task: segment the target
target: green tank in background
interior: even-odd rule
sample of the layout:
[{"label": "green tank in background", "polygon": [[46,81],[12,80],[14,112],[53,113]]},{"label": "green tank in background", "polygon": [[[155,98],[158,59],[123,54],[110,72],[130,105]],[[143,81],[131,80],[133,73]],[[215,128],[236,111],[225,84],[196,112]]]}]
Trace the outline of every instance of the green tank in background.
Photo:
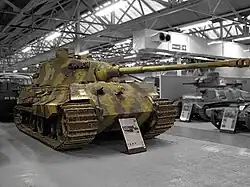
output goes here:
[{"label": "green tank in background", "polygon": [[14,73],[1,73],[0,76],[0,119],[3,121],[12,121],[13,119],[13,110],[16,104],[19,93],[20,87],[23,86],[27,85],[31,85],[32,81],[31,77],[27,75],[18,74]]},{"label": "green tank in background", "polygon": [[241,59],[227,62],[203,63],[180,65],[152,66],[122,67],[103,62],[85,58],[69,57],[67,50],[63,49],[59,49],[56,53],[56,58],[49,61],[40,66],[39,72],[34,77],[34,84],[29,87],[25,87],[21,90],[15,110],[15,122],[18,129],[27,134],[41,141],[56,150],[64,150],[78,148],[90,143],[98,136],[110,132],[117,134],[121,132],[118,121],[118,119],[125,118],[136,118],[144,139],[149,139],[159,135],[171,128],[174,124],[176,113],[176,107],[168,99],[158,99],[157,91],[153,84],[130,82],[126,82],[126,76],[137,73],[199,68],[220,67],[242,67],[249,66],[250,61]]},{"label": "green tank in background", "polygon": [[200,119],[204,121],[210,121],[210,118],[206,115],[205,111],[208,106],[208,104],[213,104],[230,101],[233,102],[237,102],[240,98],[241,100],[242,94],[244,95],[249,94],[250,96],[250,93],[241,90],[242,83],[241,83],[237,81],[234,83],[227,83],[227,82],[224,78],[220,77],[219,73],[217,72],[210,72],[203,76],[201,76],[196,78],[194,82],[188,83],[183,83],[183,85],[193,85],[197,88],[195,92],[183,95],[179,100],[175,101],[175,104],[179,105],[178,106],[178,115],[176,116],[180,117],[182,111],[182,107],[184,104],[191,103],[192,105],[192,109],[189,121],[193,118]]}]

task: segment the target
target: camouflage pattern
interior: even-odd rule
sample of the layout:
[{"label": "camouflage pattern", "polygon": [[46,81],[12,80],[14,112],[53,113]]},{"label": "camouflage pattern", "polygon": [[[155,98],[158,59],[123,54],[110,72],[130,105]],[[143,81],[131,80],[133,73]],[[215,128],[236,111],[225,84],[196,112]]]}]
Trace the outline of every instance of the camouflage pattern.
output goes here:
[{"label": "camouflage pattern", "polygon": [[[140,73],[148,71],[167,71],[167,70],[203,67],[205,64],[184,65],[155,66],[151,67],[136,67],[130,68],[115,66],[108,63],[93,60],[88,58],[82,59],[74,57],[69,57],[67,50],[61,49],[56,52],[56,58],[44,63],[40,68],[39,72],[34,76],[34,86],[23,88],[16,107],[15,122],[18,128],[23,132],[39,140],[57,150],[63,150],[81,147],[91,142],[98,134],[115,131],[119,131],[118,118],[136,118],[144,138],[152,138],[161,134],[173,126],[176,113],[176,108],[171,102],[165,99],[157,99],[157,91],[153,84],[131,82],[133,83],[128,83],[124,80],[125,74],[132,73]],[[243,67],[248,65],[250,60],[236,60],[238,61],[220,62],[206,65],[210,67],[229,66]]]}]

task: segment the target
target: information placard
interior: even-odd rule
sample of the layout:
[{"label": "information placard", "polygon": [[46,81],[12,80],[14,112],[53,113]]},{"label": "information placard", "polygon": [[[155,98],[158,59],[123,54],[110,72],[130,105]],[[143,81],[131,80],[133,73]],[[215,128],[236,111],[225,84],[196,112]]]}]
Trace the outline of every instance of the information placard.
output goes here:
[{"label": "information placard", "polygon": [[191,113],[192,113],[193,103],[183,103],[182,108],[182,109],[180,117],[180,121],[184,121],[186,122],[190,121]]},{"label": "information placard", "polygon": [[227,107],[229,108],[225,108],[222,121],[220,131],[223,132],[235,133],[236,128],[237,116],[238,118],[239,109],[235,107]]},{"label": "information placard", "polygon": [[127,149],[128,154],[132,154],[147,151],[146,146],[140,131],[136,118],[122,118],[124,119],[119,119],[120,126],[124,137]]}]

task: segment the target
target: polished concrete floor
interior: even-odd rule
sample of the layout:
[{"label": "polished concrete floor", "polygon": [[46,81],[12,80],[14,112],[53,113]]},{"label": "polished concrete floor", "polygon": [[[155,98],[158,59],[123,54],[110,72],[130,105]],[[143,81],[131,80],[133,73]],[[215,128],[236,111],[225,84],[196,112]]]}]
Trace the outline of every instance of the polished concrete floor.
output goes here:
[{"label": "polished concrete floor", "polygon": [[247,134],[235,134],[235,135],[220,133],[209,123],[184,123],[176,122],[176,125],[168,133],[161,135],[155,140],[146,141],[148,151],[146,152],[134,155],[127,155],[119,151],[124,147],[119,141],[113,142],[104,142],[92,144],[81,150],[63,153],[57,152],[18,131],[12,123],[0,123],[0,187],[90,187],[175,187],[238,187],[250,187],[250,136]]}]

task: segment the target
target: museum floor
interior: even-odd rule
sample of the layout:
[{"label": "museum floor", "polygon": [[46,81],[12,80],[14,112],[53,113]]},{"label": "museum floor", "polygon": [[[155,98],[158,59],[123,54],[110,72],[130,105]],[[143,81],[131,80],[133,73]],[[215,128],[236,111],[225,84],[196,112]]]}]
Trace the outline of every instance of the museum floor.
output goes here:
[{"label": "museum floor", "polygon": [[250,187],[250,180],[249,176],[250,170],[250,135],[246,134],[235,134],[235,135],[220,133],[209,123],[184,123],[176,122],[176,125],[167,133],[159,136],[157,139],[145,142],[149,151],[134,155],[127,155],[120,152],[122,145],[119,141],[111,142],[107,141],[99,143],[92,144],[81,150],[67,152],[63,153],[54,151],[41,143],[19,132],[12,123],[0,123],[0,187],[110,187],[135,187],[139,186],[146,187],[202,187],[207,186],[230,187],[241,187]]}]

